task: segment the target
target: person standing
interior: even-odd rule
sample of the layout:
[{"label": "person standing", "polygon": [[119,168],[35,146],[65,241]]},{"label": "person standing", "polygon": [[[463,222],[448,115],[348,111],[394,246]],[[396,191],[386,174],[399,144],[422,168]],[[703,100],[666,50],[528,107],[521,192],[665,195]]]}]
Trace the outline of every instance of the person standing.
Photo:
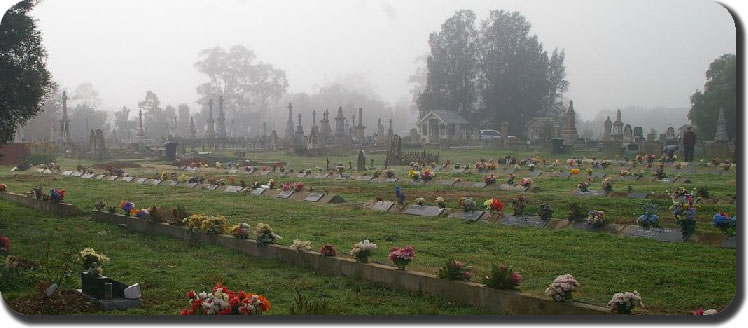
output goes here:
[{"label": "person standing", "polygon": [[689,125],[683,137],[684,151],[685,162],[693,162],[694,152],[694,148],[696,141],[696,134]]}]

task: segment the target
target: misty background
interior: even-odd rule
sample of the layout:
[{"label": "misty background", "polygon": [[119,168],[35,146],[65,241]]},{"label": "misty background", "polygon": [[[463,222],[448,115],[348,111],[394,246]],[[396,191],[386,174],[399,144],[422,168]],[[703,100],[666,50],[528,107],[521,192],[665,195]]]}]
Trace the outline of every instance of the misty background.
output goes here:
[{"label": "misty background", "polygon": [[[263,109],[272,128],[283,134],[289,101],[294,103],[294,114],[301,112],[306,129],[311,123],[311,112],[316,109],[318,121],[327,107],[333,117],[339,105],[349,119],[362,106],[368,135],[376,130],[377,118],[394,118],[394,129],[401,133],[414,127],[417,114],[413,100],[429,49],[428,34],[439,31],[441,24],[459,9],[472,9],[481,21],[493,8],[520,12],[533,25],[530,33],[536,34],[546,49],[558,48],[565,51],[566,77],[570,84],[563,98],[574,100],[580,136],[598,136],[607,115],[615,119],[615,109],[622,109],[624,122],[663,132],[670,125],[677,127],[686,123],[690,95],[705,84],[704,74],[710,62],[725,53],[736,51],[736,29],[727,10],[711,1],[591,1],[575,0],[553,1],[351,1],[335,0],[291,1],[190,0],[120,1],[69,0],[42,2],[32,14],[38,21],[49,55],[48,66],[59,86],[71,96],[68,108],[108,110],[104,122],[117,126],[118,112],[121,124],[130,124],[150,90],[163,108],[162,117],[152,119],[149,130],[156,131],[166,119],[186,110],[202,122],[206,105],[196,88],[209,80],[194,67],[202,50],[218,47],[228,50],[238,44],[252,51],[258,60],[284,72],[288,85],[285,93]],[[72,131],[94,126],[99,122],[82,122],[72,117]],[[247,122],[228,122],[239,127]]]}]

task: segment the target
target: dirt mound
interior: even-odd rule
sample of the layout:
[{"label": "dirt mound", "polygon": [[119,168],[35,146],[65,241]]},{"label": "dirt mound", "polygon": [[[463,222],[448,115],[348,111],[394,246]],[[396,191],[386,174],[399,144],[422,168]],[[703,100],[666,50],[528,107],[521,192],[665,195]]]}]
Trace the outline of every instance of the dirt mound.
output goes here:
[{"label": "dirt mound", "polygon": [[36,295],[24,296],[13,300],[7,303],[11,308],[19,313],[27,315],[59,315],[68,314],[91,313],[103,310],[104,307],[78,292],[73,290],[63,290],[48,297],[45,295]]}]

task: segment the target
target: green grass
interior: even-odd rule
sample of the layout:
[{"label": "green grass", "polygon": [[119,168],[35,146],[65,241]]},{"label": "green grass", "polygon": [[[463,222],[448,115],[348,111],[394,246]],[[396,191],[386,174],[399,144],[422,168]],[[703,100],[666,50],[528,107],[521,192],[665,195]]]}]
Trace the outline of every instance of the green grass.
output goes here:
[{"label": "green grass", "polygon": [[[2,170],[0,178],[12,191],[21,192],[40,182],[47,187],[65,188],[68,192],[66,200],[89,211],[98,199],[114,205],[123,199],[133,200],[138,207],[186,205],[189,211],[226,215],[231,222],[268,223],[284,238],[280,243],[288,245],[294,239],[311,240],[315,249],[326,242],[332,242],[340,253],[346,253],[355,242],[367,237],[379,245],[373,261],[387,264],[388,247],[411,245],[417,250],[411,269],[434,273],[450,256],[473,264],[477,280],[488,272],[492,263],[504,262],[511,265],[525,276],[523,291],[538,295],[559,274],[571,273],[582,283],[582,291],[574,298],[603,306],[615,292],[639,290],[650,313],[684,313],[700,307],[722,309],[730,303],[736,288],[736,251],[691,243],[668,243],[642,239],[625,238],[583,231],[517,228],[483,222],[467,224],[455,219],[440,218],[436,219],[414,217],[393,213],[378,213],[362,209],[360,205],[381,195],[386,199],[394,199],[393,184],[291,178],[287,181],[301,180],[314,189],[341,193],[350,203],[335,207],[239,194],[136,185],[127,183],[32,175],[25,173],[14,175]],[[577,198],[570,195],[580,178],[565,180],[543,177],[534,180],[543,191],[536,193],[526,193],[530,198],[529,212],[533,212],[541,202],[549,202],[555,209],[554,217],[564,218],[571,202],[579,202],[584,208],[604,210],[615,222],[632,224],[637,216],[638,205],[646,201],[623,198]],[[717,203],[703,206],[697,231],[717,232],[711,225],[711,215],[718,211],[735,212],[731,198],[736,191],[734,170],[724,175],[711,175],[708,168],[698,167],[696,173],[688,176],[692,181],[688,188],[706,186]],[[450,207],[455,207],[458,196],[471,196],[480,201],[496,196],[507,202],[518,194],[489,188],[481,189],[400,183],[409,200],[424,196],[430,202],[437,196],[445,196]],[[484,149],[442,151],[442,160],[449,159],[453,162],[472,163],[482,158],[498,158],[506,154]],[[676,185],[655,183],[646,178],[635,182],[616,182],[615,190],[624,192],[629,183],[635,191],[654,191],[660,193],[672,190]],[[144,168],[126,171],[140,176],[152,176],[168,167],[149,162]],[[300,157],[293,169],[324,167],[325,159]],[[659,204],[662,224],[670,227],[673,222],[667,210],[669,200],[650,200]],[[265,159],[285,160],[288,155],[279,152],[251,154]],[[481,181],[482,174],[463,175],[463,181]],[[436,180],[453,178],[452,173],[437,173]],[[605,172],[616,176],[619,168],[615,164]],[[407,168],[397,167],[398,176],[405,177]],[[63,162],[63,169],[74,169],[75,165]],[[593,184],[592,189],[601,189],[599,180]],[[247,184],[256,179],[268,179],[248,176]],[[216,175],[226,176],[224,172],[216,171]],[[518,173],[517,181],[524,176]]]},{"label": "green grass", "polygon": [[[288,314],[295,299],[295,287],[308,299],[327,301],[332,309],[341,314],[432,314],[463,315],[490,314],[475,308],[452,303],[432,297],[383,288],[361,280],[315,273],[301,268],[290,267],[279,261],[256,259],[218,246],[194,245],[160,235],[131,233],[119,227],[95,222],[85,217],[58,219],[2,201],[0,205],[0,232],[12,238],[13,254],[43,264],[46,245],[48,240],[53,257],[67,249],[80,250],[88,246],[111,257],[111,262],[104,267],[105,274],[127,283],[140,282],[145,308],[111,312],[105,314],[176,314],[187,305],[185,293],[191,289],[208,291],[218,281],[233,289],[250,291],[265,295],[272,303],[271,315]],[[26,281],[1,292],[7,301],[33,292],[34,285]],[[76,279],[76,284],[62,287],[79,288],[80,280]]]}]

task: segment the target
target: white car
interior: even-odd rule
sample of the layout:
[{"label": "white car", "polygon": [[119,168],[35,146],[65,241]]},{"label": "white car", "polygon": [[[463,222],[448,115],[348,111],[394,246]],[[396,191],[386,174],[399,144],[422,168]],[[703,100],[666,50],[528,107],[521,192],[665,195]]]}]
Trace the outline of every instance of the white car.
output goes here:
[{"label": "white car", "polygon": [[485,130],[480,130],[479,135],[479,139],[482,140],[500,139],[501,137],[501,133],[495,130],[492,130],[489,129]]}]

